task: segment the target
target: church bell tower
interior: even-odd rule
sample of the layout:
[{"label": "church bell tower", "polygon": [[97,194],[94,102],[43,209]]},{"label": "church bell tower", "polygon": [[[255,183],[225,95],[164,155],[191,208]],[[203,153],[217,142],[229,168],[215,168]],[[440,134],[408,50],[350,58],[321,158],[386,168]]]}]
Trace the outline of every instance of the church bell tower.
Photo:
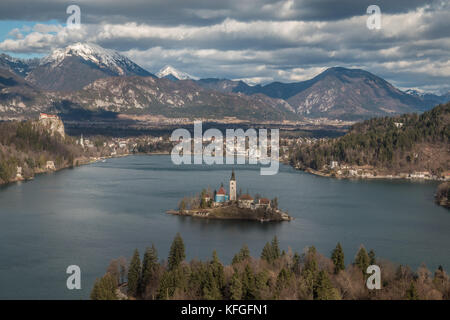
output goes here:
[{"label": "church bell tower", "polygon": [[230,182],[230,187],[229,191],[230,195],[230,201],[236,201],[236,181],[234,169],[233,168]]}]

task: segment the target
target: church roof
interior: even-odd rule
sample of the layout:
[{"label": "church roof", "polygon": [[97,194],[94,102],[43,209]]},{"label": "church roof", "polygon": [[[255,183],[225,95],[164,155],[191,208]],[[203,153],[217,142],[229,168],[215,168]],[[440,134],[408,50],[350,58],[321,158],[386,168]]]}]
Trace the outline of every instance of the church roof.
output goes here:
[{"label": "church roof", "polygon": [[234,180],[235,181],[236,180],[235,175],[234,168],[232,171],[231,179],[229,180]]},{"label": "church roof", "polygon": [[253,200],[253,198],[248,194],[244,194],[238,198],[241,200]]},{"label": "church roof", "polygon": [[224,186],[221,186],[217,193],[219,195],[226,195],[226,190],[222,187]]}]

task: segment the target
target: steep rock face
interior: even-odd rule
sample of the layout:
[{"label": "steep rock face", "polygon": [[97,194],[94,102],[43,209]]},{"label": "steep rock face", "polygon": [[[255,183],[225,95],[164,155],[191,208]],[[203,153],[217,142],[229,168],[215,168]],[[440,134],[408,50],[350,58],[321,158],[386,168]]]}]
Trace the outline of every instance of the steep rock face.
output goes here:
[{"label": "steep rock face", "polygon": [[71,91],[78,90],[97,79],[114,76],[125,76],[134,75],[155,77],[154,75],[139,66],[124,56],[115,51],[103,48],[94,44],[77,43],[62,49],[57,49],[41,61],[38,66],[31,71],[26,78],[30,82],[42,89],[50,90]]},{"label": "steep rock face", "polygon": [[64,125],[62,121],[59,117],[51,115],[43,114],[41,113],[39,120],[38,119],[37,124],[46,130],[48,130],[51,134],[53,137],[56,133],[59,134],[64,140],[65,136],[65,130]]}]

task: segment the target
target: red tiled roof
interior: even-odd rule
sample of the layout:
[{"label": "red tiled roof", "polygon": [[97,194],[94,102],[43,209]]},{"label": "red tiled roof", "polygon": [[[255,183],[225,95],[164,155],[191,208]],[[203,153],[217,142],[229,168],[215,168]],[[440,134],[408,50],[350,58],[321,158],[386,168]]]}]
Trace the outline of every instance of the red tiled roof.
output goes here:
[{"label": "red tiled roof", "polygon": [[243,200],[253,200],[253,198],[248,194],[244,194],[238,199]]},{"label": "red tiled roof", "polygon": [[55,118],[59,117],[57,115],[53,115],[44,113],[40,113],[40,117]]},{"label": "red tiled roof", "polygon": [[267,198],[260,198],[259,201],[260,204],[270,204],[270,200]]},{"label": "red tiled roof", "polygon": [[226,192],[224,188],[222,187],[220,187],[219,191],[216,193],[219,195],[226,195]]}]

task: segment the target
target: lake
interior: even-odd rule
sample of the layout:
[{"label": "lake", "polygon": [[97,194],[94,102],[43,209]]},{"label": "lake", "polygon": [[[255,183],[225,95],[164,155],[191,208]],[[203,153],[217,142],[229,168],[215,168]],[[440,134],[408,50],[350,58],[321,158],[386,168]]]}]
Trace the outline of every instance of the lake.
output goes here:
[{"label": "lake", "polygon": [[[143,254],[145,247],[155,243],[160,257],[166,259],[170,245],[176,233],[180,232],[185,242],[187,258],[207,259],[215,249],[223,263],[228,263],[244,244],[248,245],[253,256],[259,256],[264,244],[277,234],[282,248],[302,252],[306,246],[314,245],[322,253],[328,256],[339,240],[343,244],[347,264],[351,262],[361,243],[368,249],[374,249],[377,255],[399,264],[407,264],[415,269],[423,262],[433,271],[439,265],[450,269],[450,211],[433,204],[433,197],[437,184],[432,182],[340,180],[320,177],[295,170],[285,165],[280,165],[280,173],[272,176],[261,176],[258,166],[235,165],[237,190],[279,199],[279,206],[296,219],[290,222],[272,223],[208,220],[166,215],[165,210],[176,208],[180,199],[186,195],[192,195],[209,186],[218,189],[222,181],[227,189],[232,166],[173,165],[168,155],[152,156],[130,156],[38,176],[32,181],[0,187],[0,299],[87,299],[96,277],[103,276],[110,260],[122,256],[129,258],[136,247]],[[66,268],[70,265],[79,265],[82,273],[82,290],[68,290],[66,286]]]}]

